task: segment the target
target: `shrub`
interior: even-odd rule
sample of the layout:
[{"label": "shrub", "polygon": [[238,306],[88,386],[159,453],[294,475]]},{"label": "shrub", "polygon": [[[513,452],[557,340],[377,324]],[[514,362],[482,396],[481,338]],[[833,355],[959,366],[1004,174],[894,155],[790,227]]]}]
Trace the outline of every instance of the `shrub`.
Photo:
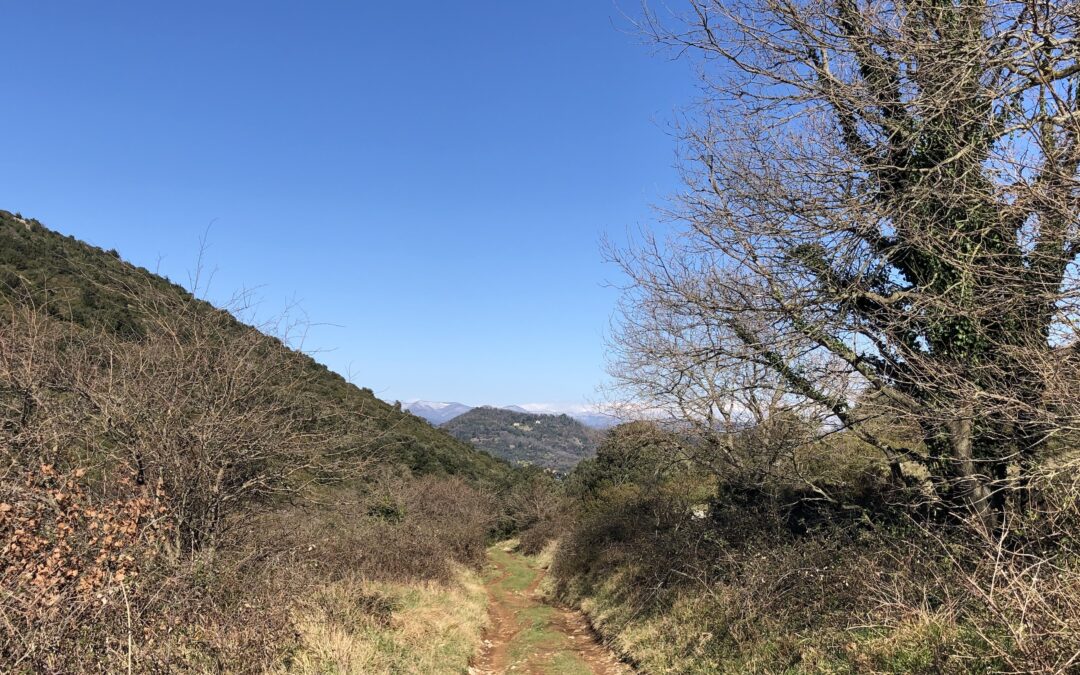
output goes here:
[{"label": "shrub", "polygon": [[[397,476],[385,486],[392,496],[390,512],[376,509],[372,446],[383,440],[377,430],[345,400],[336,405],[313,388],[303,360],[270,338],[212,313],[176,303],[148,289],[131,300],[147,329],[140,339],[73,325],[29,304],[7,305],[0,317],[0,608],[7,629],[0,634],[0,669],[30,672],[93,672],[128,668],[161,672],[222,670],[262,672],[297,646],[295,602],[336,581],[352,577],[400,582],[454,583],[461,565],[479,566],[496,509],[491,499],[458,478]],[[361,609],[376,615],[384,610],[372,605]]]}]

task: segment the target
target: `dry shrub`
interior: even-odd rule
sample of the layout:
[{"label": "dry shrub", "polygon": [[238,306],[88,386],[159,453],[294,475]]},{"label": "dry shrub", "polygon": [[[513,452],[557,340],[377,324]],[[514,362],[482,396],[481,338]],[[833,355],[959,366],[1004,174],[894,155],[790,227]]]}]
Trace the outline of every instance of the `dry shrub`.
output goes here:
[{"label": "dry shrub", "polygon": [[1031,512],[1011,517],[999,531],[988,533],[973,519],[946,528],[918,522],[916,537],[906,542],[887,542],[895,557],[914,559],[909,566],[911,573],[873,591],[881,601],[875,612],[881,623],[901,631],[901,626],[926,624],[927,598],[935,599],[933,611],[947,610],[946,629],[964,637],[949,645],[951,660],[966,665],[979,658],[991,662],[1000,671],[1050,673],[1068,672],[1080,665],[1080,551],[1076,544],[1080,535],[1080,464],[1067,462],[1034,473],[1028,487],[1034,505]]},{"label": "dry shrub", "polygon": [[547,518],[536,523],[518,536],[519,544],[518,549],[526,555],[535,556],[544,551],[552,541],[558,539],[563,529],[562,524],[554,518]]},{"label": "dry shrub", "polygon": [[562,518],[561,487],[550,473],[536,468],[528,468],[521,471],[517,478],[501,496],[503,514],[500,524],[500,534],[504,537],[512,535],[518,536],[520,549],[528,555],[537,555],[551,541],[557,537],[560,530]]},{"label": "dry shrub", "polygon": [[483,561],[489,534],[495,519],[494,499],[458,478],[426,476],[415,478],[385,472],[370,483],[363,484],[350,493],[338,493],[332,506],[314,506],[282,512],[269,517],[277,524],[268,526],[261,520],[252,525],[248,535],[258,542],[270,532],[280,546],[299,552],[299,557],[290,564],[300,567],[318,566],[320,578],[332,581],[356,575],[375,580],[392,581],[428,580],[446,582],[454,578],[456,566],[479,568]]},{"label": "dry shrub", "polygon": [[[227,544],[180,560],[169,554],[168,520],[159,520],[159,499],[154,493],[87,506],[86,492],[75,480],[46,469],[32,484],[5,484],[1,500],[7,506],[0,523],[5,554],[17,550],[32,553],[24,564],[8,557],[3,579],[3,614],[9,627],[0,657],[1,663],[30,672],[109,671],[124,667],[129,657],[135,668],[151,670],[262,672],[302,647],[301,635],[319,634],[318,621],[330,615],[302,609],[308,599],[324,596],[334,584],[376,583],[417,584],[435,597],[456,593],[463,566],[480,567],[494,510],[492,499],[458,479],[397,477],[385,484],[325,493],[336,501],[325,505],[307,503],[233,514]],[[350,612],[364,617],[365,625],[386,624],[397,616],[398,606],[376,593],[351,598]],[[386,488],[395,501],[396,516],[374,507],[383,501],[377,490]],[[64,508],[56,512],[49,503],[62,488]],[[85,570],[69,577],[68,569]],[[80,579],[95,581],[81,588]],[[371,647],[353,643],[361,651]]]},{"label": "dry shrub", "polygon": [[8,590],[22,588],[30,589],[26,594],[12,593],[29,609],[52,607],[74,599],[76,594],[96,593],[110,581],[122,582],[128,577],[136,577],[135,562],[156,555],[156,544],[169,525],[163,514],[167,511],[161,500],[162,490],[128,489],[115,499],[91,506],[83,486],[77,481],[85,475],[85,470],[78,470],[68,476],[59,475],[51,465],[42,465],[36,474],[28,475],[21,484],[8,484],[0,489],[0,554],[4,555],[3,587]]},{"label": "dry shrub", "polygon": [[225,664],[244,664],[253,673],[276,658],[294,633],[286,608],[274,593],[296,587],[274,577],[267,565],[253,564],[243,546],[224,547],[179,559],[173,546],[173,525],[160,482],[153,488],[137,485],[125,477],[98,483],[92,492],[83,469],[62,474],[46,464],[22,480],[4,482],[0,488],[0,549],[5,557],[0,572],[0,614],[6,629],[0,633],[0,661],[6,669],[18,672],[109,672],[129,667],[155,671],[218,670]]},{"label": "dry shrub", "polygon": [[91,468],[88,480],[120,475],[139,485],[161,483],[174,525],[174,545],[190,556],[201,548],[215,546],[232,514],[254,502],[298,493],[309,482],[357,475],[374,460],[367,448],[373,438],[361,439],[344,449],[340,438],[363,434],[362,415],[323,403],[318,407],[304,394],[307,377],[296,358],[277,341],[232,320],[228,315],[192,302],[180,302],[148,288],[133,290],[130,299],[150,328],[136,341],[104,331],[92,331],[49,316],[46,309],[11,304],[0,322],[0,440],[7,452],[0,470],[18,473],[45,463],[62,469]]},{"label": "dry shrub", "polygon": [[484,562],[488,535],[495,521],[496,505],[491,497],[471,487],[459,478],[443,478],[426,476],[413,481],[404,489],[406,520],[439,541],[449,552],[449,558],[462,564],[477,567]]},{"label": "dry shrub", "polygon": [[[368,578],[451,581],[456,564],[479,565],[494,509],[488,498],[456,479],[401,477],[388,486],[396,513],[380,513],[366,478],[375,459],[367,449],[379,440],[360,412],[316,398],[305,388],[311,373],[280,343],[207,308],[171,300],[149,288],[133,291],[130,301],[146,328],[135,337],[82,328],[27,304],[10,304],[0,314],[0,622],[0,670],[20,672],[112,672],[117,670],[262,672],[299,644],[294,603],[336,580],[358,575]],[[345,478],[368,486],[361,492],[333,486]],[[334,506],[316,506],[316,497]]]},{"label": "dry shrub", "polygon": [[1075,547],[1080,521],[1080,473],[1075,466],[1061,466],[1031,482],[1032,500],[1039,504],[1039,516],[1018,518],[988,538],[977,519],[934,521],[923,512],[881,507],[876,511],[809,500],[809,493],[728,487],[709,503],[708,518],[694,518],[692,500],[673,486],[648,489],[638,484],[606,485],[577,507],[575,520],[563,536],[552,570],[557,594],[586,608],[599,629],[647,670],[682,672],[810,672],[833,671],[926,673],[1011,672],[1059,673],[1074,670],[1080,662],[1080,560]]},{"label": "dry shrub", "polygon": [[[880,597],[883,588],[902,588],[906,602],[916,603],[916,588],[927,588],[945,568],[919,550],[933,541],[898,509],[887,508],[872,485],[848,486],[846,505],[830,503],[814,491],[795,487],[730,484],[705,487],[692,471],[674,473],[657,482],[649,470],[632,479],[606,468],[600,475],[581,476],[579,492],[571,494],[573,519],[563,535],[552,568],[555,594],[586,609],[599,630],[645,670],[661,672],[820,672],[864,660],[870,671],[936,672],[971,636],[941,622],[952,606],[949,594],[926,594],[913,606],[943,629],[933,649],[927,639],[874,643],[875,656],[870,658],[869,636],[860,637],[856,627],[885,623]],[[855,507],[859,501],[877,505],[877,510]],[[902,621],[912,627],[912,611]]]},{"label": "dry shrub", "polygon": [[[166,564],[161,545],[172,527],[161,491],[119,480],[111,497],[95,500],[87,493],[82,469],[63,475],[50,465],[43,465],[20,480],[0,483],[0,607],[7,629],[0,645],[0,660],[29,669],[64,670],[67,663],[77,663],[83,658],[116,658],[119,651],[127,658],[132,645],[123,639],[133,634],[132,603],[140,611],[145,589]],[[73,635],[82,635],[85,639],[75,646],[68,643]],[[87,650],[85,654],[71,654],[73,646]]]}]

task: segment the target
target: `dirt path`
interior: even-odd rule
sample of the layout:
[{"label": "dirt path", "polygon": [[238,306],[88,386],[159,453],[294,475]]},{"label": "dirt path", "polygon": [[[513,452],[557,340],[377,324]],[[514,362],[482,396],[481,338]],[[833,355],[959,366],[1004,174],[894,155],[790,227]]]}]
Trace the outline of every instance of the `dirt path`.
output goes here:
[{"label": "dirt path", "polygon": [[490,625],[485,637],[483,651],[470,672],[474,675],[502,675],[506,673],[521,673],[531,675],[622,675],[633,672],[598,642],[581,614],[546,604],[537,594],[537,589],[546,572],[529,559],[512,551],[505,543],[490,548],[488,556],[492,566],[486,586],[489,598]]}]

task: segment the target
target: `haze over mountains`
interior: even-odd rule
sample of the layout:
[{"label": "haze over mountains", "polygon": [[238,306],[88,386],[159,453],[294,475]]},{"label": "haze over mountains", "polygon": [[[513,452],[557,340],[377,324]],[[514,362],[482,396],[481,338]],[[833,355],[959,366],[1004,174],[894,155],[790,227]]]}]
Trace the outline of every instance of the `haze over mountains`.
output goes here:
[{"label": "haze over mountains", "polygon": [[440,402],[416,400],[402,404],[402,408],[428,421],[433,425],[438,426],[479,407],[486,407],[533,415],[559,415],[564,414],[592,429],[607,429],[619,423],[618,419],[610,415],[592,409],[561,409],[557,406],[534,404],[499,406],[471,406],[456,402]]},{"label": "haze over mountains", "polygon": [[471,410],[472,406],[454,402],[437,402],[415,401],[402,405],[402,408],[426,420],[436,427]]}]

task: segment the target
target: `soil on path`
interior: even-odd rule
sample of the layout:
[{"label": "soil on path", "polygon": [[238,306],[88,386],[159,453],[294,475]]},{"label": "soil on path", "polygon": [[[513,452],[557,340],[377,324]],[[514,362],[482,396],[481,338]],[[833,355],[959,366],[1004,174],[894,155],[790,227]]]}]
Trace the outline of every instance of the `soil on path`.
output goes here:
[{"label": "soil on path", "polygon": [[489,548],[488,556],[492,566],[486,586],[489,598],[490,625],[486,633],[482,653],[470,671],[474,675],[502,675],[506,673],[537,675],[624,675],[633,672],[599,642],[585,619],[580,613],[546,604],[536,591],[547,572],[530,559],[513,551],[506,543]]}]

